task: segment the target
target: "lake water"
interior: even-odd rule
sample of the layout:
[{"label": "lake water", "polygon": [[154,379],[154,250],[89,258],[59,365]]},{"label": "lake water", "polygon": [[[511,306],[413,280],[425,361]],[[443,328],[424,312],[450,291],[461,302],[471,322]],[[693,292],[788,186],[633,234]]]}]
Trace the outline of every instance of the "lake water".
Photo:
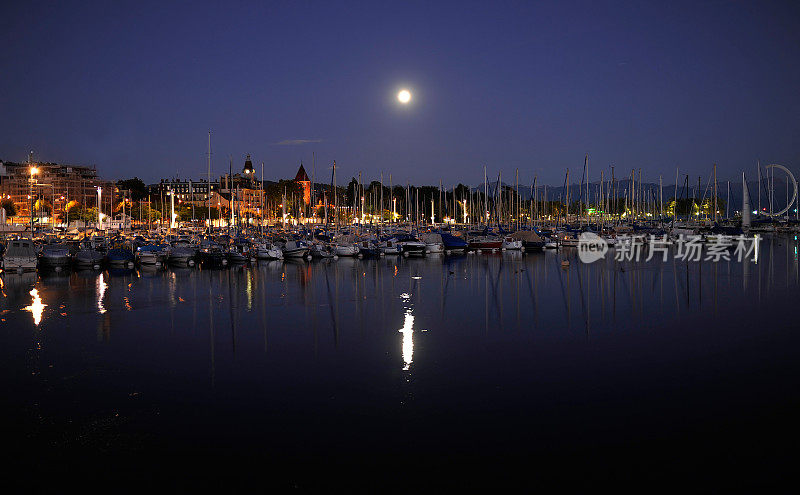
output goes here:
[{"label": "lake water", "polygon": [[225,487],[251,485],[320,489],[333,485],[411,491],[423,488],[558,482],[570,487],[633,480],[703,489],[724,484],[775,483],[792,464],[798,435],[800,355],[797,315],[800,275],[795,237],[765,238],[758,262],[615,262],[611,257],[589,265],[578,262],[575,252],[514,253],[302,262],[263,262],[217,270],[181,268],[3,274],[0,327],[4,436],[22,472],[96,479],[158,480],[171,485],[215,483]]}]

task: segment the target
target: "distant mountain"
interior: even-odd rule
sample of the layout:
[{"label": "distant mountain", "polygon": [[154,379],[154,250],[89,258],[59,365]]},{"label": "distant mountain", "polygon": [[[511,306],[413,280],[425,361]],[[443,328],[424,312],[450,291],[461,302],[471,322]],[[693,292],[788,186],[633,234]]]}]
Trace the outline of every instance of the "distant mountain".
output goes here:
[{"label": "distant mountain", "polygon": [[[718,197],[726,201],[730,198],[730,211],[731,215],[742,208],[742,186],[741,181],[717,181]],[[570,203],[579,200],[585,201],[586,191],[586,185],[572,184],[566,187],[562,186],[556,187],[546,186],[547,201],[565,201],[565,190],[569,190]],[[786,177],[775,176],[774,181],[774,199],[773,210],[778,211],[784,208],[787,203],[787,183],[788,185],[788,199],[792,199],[793,187]],[[701,183],[699,189],[696,182],[688,184],[688,191],[685,183],[678,184],[677,193],[678,198],[695,197],[699,199],[713,197],[713,184]],[[640,186],[636,183],[637,192],[641,191],[644,197],[657,201],[659,196],[659,183],[645,182]],[[747,182],[751,206],[755,210],[758,204],[759,193],[757,180]],[[630,179],[616,181],[614,187],[615,195],[620,198],[624,198],[631,184]],[[769,210],[769,184],[767,179],[762,179],[762,185],[760,193],[762,209]],[[666,184],[662,186],[664,205],[674,198],[676,189],[674,183]],[[589,191],[591,202],[595,202],[599,191],[599,181],[589,183]],[[531,200],[531,184],[524,186],[520,185],[519,190],[520,196],[525,200]],[[537,186],[537,195],[540,200],[545,191],[545,186]],[[503,183],[504,191],[514,189],[512,184]],[[470,189],[482,193],[485,187],[481,185]],[[489,193],[493,194],[495,184],[489,184]],[[609,186],[606,182],[604,189]],[[609,192],[604,190],[604,195]]]}]

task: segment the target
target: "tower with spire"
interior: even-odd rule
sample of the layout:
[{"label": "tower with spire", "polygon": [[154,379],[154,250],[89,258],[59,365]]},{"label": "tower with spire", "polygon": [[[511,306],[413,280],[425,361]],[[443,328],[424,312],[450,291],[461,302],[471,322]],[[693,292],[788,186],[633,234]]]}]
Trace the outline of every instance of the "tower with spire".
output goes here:
[{"label": "tower with spire", "polygon": [[294,180],[302,187],[303,191],[303,197],[305,205],[309,205],[311,198],[311,182],[301,162],[300,168],[299,169]]},{"label": "tower with spire", "polygon": [[250,154],[247,154],[243,169],[242,170],[242,175],[246,178],[251,180],[251,181],[255,180],[255,171],[251,159]]}]

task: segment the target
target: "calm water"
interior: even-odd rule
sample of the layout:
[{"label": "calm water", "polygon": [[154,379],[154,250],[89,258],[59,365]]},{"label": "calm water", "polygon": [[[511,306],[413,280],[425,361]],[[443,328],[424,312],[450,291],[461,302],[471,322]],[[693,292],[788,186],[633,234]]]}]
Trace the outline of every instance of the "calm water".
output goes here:
[{"label": "calm water", "polygon": [[[559,478],[569,483],[645,479],[679,482],[700,476],[700,483],[776,481],[790,464],[798,435],[800,356],[797,316],[800,274],[795,237],[765,238],[758,263],[721,262],[578,263],[574,252],[513,253],[408,259],[266,262],[220,270],[178,269],[2,274],[0,341],[5,438],[17,448],[26,469],[116,475],[118,471],[170,474],[170,482],[224,479],[224,484],[256,479],[268,486],[320,487],[332,482],[363,488],[373,482],[409,491],[429,483],[469,485],[475,476],[491,485]],[[573,261],[566,270],[559,263],[565,256]]]}]

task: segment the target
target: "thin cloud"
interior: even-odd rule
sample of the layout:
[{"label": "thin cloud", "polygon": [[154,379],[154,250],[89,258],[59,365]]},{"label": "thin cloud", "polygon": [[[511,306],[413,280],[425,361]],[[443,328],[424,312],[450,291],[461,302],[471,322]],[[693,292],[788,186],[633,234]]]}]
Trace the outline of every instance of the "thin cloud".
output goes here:
[{"label": "thin cloud", "polygon": [[272,143],[273,145],[286,146],[293,146],[309,144],[314,143],[318,143],[322,141],[321,139],[290,139]]}]

